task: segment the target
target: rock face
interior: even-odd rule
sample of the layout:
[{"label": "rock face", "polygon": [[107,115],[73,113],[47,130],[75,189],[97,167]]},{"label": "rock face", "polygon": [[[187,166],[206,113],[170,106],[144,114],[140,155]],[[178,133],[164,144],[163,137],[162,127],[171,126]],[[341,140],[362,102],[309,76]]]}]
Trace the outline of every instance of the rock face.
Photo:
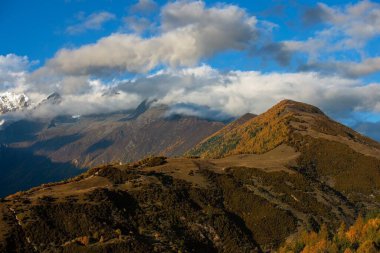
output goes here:
[{"label": "rock face", "polygon": [[30,105],[29,102],[29,98],[24,94],[17,94],[9,92],[5,92],[7,93],[0,94],[0,115],[3,114],[10,112],[13,112],[18,110],[22,110],[26,108]]},{"label": "rock face", "polygon": [[[95,167],[81,175],[63,182],[47,184],[7,197],[0,202],[0,252],[241,252],[273,252],[288,239],[304,230],[317,231],[322,227],[335,231],[341,223],[352,224],[359,213],[365,214],[380,209],[380,153],[379,144],[330,119],[316,107],[286,99],[260,116],[246,115],[205,139],[188,152],[189,157],[175,158],[153,157],[125,164],[114,164]],[[145,126],[165,125],[157,133],[169,128],[170,124],[154,120],[152,115],[159,115],[163,108],[157,107],[146,110],[135,119]],[[153,139],[156,144],[161,139]]]}]

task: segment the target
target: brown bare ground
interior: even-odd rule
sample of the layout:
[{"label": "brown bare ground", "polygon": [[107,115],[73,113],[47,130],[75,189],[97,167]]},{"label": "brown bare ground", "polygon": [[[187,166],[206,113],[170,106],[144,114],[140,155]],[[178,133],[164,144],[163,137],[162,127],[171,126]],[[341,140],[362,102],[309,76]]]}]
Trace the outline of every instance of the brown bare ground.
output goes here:
[{"label": "brown bare ground", "polygon": [[249,167],[262,169],[267,172],[280,171],[285,171],[289,173],[293,173],[295,172],[287,168],[290,166],[296,164],[296,160],[299,155],[293,148],[287,145],[283,144],[266,153],[262,154],[246,154],[230,156],[225,158],[219,159],[215,159],[209,160],[214,164],[223,169],[234,166],[241,167]]}]

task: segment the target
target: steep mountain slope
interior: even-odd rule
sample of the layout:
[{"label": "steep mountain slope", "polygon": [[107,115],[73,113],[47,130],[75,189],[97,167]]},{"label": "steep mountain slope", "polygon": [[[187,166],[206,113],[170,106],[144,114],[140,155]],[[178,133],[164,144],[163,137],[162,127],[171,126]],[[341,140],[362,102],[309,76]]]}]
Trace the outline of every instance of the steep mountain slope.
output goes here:
[{"label": "steep mountain slope", "polygon": [[[140,159],[148,155],[161,155],[171,156],[180,155],[192,147],[202,139],[223,127],[225,123],[187,116],[167,117],[168,106],[162,105],[151,107],[144,102],[134,111],[109,114],[84,116],[80,117],[61,116],[42,124],[30,122],[18,122],[11,126],[0,133],[0,141],[11,147],[29,148],[34,154],[44,156],[55,162],[66,162],[73,163],[79,167],[85,167],[114,162],[126,162]],[[41,127],[31,135],[24,135],[28,131],[24,125],[37,125]]]},{"label": "steep mountain slope", "polygon": [[26,149],[14,149],[0,144],[0,175],[1,173],[0,182],[0,197],[17,192],[18,191],[30,188],[47,182],[60,181],[67,178],[75,176],[82,172],[70,163],[61,163],[53,162],[49,159],[43,156],[34,155]]},{"label": "steep mountain slope", "polygon": [[[57,162],[67,162],[71,161],[75,164],[81,167],[85,167],[114,162],[124,162],[133,161],[149,155],[162,155],[171,156],[180,155],[192,147],[203,138],[225,126],[222,122],[217,122],[201,119],[194,117],[184,117],[166,118],[167,106],[156,106],[139,113],[133,112],[129,115],[121,114],[115,114],[105,119],[94,117],[82,117],[76,124],[67,124],[57,125],[56,127],[47,129],[40,134],[38,140],[33,144],[33,148],[37,154],[46,156]],[[46,144],[52,144],[51,148]]]},{"label": "steep mountain slope", "polygon": [[[355,149],[359,150],[365,154],[372,154],[376,156],[380,154],[380,144],[359,134],[351,129],[334,121],[329,118],[319,109],[313,106],[306,104],[285,99],[264,113],[242,124],[235,126],[232,123],[214,134],[203,141],[188,153],[194,155],[198,155],[202,157],[209,157],[218,158],[234,154],[247,153],[263,153],[283,143],[290,143],[292,140],[297,139],[296,135],[298,134],[343,142]],[[363,147],[359,146],[363,143]],[[358,145],[353,144],[358,143]]]},{"label": "steep mountain slope", "polygon": [[[159,155],[172,156],[181,155],[207,136],[222,128],[225,124],[221,122],[185,116],[175,116],[167,117],[168,107],[163,105],[151,107],[149,103],[143,102],[136,110],[100,115],[94,115],[78,117],[66,116],[57,117],[53,120],[25,121],[18,121],[8,126],[0,132],[0,142],[6,150],[12,151],[12,158],[0,155],[0,164],[8,165],[2,168],[2,177],[4,181],[12,179],[14,188],[7,184],[0,184],[0,197],[10,193],[14,190],[21,190],[29,188],[36,178],[43,179],[38,176],[43,170],[48,175],[53,175],[51,165],[55,164],[59,168],[65,165],[73,170],[64,177],[66,170],[55,170],[60,176],[45,177],[43,181],[39,181],[34,186],[41,183],[64,179],[79,173],[75,168],[86,168],[92,166],[114,162],[125,162],[137,160],[149,155]],[[29,172],[29,180],[25,177],[17,177],[21,167]],[[46,158],[46,163],[37,162],[39,158]],[[52,96],[49,100],[57,101],[58,96]],[[37,157],[37,159],[30,159],[30,157]]]},{"label": "steep mountain slope", "polygon": [[380,144],[330,119],[320,110],[313,106],[289,100],[284,100],[266,112],[236,127],[227,126],[210,137],[204,140],[193,149],[187,153],[191,156],[198,156],[208,158],[217,158],[237,154],[245,154],[249,153],[260,154],[268,151],[280,145],[285,144],[293,148],[301,153],[294,168],[308,176],[320,180],[354,200],[360,200],[364,203],[369,204],[380,201]]}]

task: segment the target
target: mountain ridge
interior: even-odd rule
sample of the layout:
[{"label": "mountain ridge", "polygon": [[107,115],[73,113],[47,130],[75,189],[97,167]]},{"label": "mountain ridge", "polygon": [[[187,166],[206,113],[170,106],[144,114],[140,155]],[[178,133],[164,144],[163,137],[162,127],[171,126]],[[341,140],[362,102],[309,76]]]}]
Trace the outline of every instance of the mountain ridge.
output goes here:
[{"label": "mountain ridge", "polygon": [[[287,241],[300,235],[305,231],[335,231],[343,224],[351,225],[360,213],[366,214],[380,209],[380,156],[377,152],[379,144],[332,120],[316,107],[286,99],[259,116],[248,114],[226,126],[201,142],[195,149],[199,153],[186,157],[174,157],[170,158],[153,156],[134,162],[97,166],[78,176],[61,182],[47,184],[8,196],[0,201],[0,251],[12,248],[25,252],[41,251],[54,252],[160,252],[274,252]],[[20,238],[16,245],[12,238]],[[209,138],[214,138],[214,142],[208,143]]]},{"label": "mountain ridge", "polygon": [[[190,156],[199,156],[205,158],[218,158],[241,154],[261,154],[284,144],[293,148],[302,154],[298,159],[299,169],[306,175],[324,181],[331,187],[346,193],[349,198],[365,200],[366,204],[371,205],[379,200],[380,180],[380,144],[375,141],[364,136],[343,125],[332,120],[316,107],[306,104],[289,100],[283,100],[262,114],[249,120],[243,124],[235,127],[227,126],[204,140],[186,154]],[[338,160],[340,161],[336,167],[330,166]]]},{"label": "mountain ridge", "polygon": [[[0,184],[0,197],[10,193],[15,190],[23,190],[27,187],[33,186],[32,182],[39,184],[65,178],[63,164],[72,170],[67,176],[72,176],[82,172],[81,169],[86,169],[93,166],[110,163],[123,163],[137,160],[149,155],[157,155],[174,156],[181,155],[205,137],[224,126],[223,122],[202,119],[192,116],[185,116],[173,118],[165,117],[170,107],[165,105],[154,105],[150,102],[144,101],[134,110],[94,115],[84,115],[79,117],[65,116],[60,116],[53,119],[31,121],[27,120],[18,121],[8,125],[0,132],[0,143],[6,145],[1,149],[5,154],[12,153],[12,157],[16,157],[18,151],[20,159],[9,161],[6,156],[0,156],[0,163],[9,165],[2,169],[4,183],[11,177],[15,186],[19,183],[19,188],[5,184]],[[52,175],[51,179],[34,175],[32,171],[43,171],[44,167],[47,175]],[[21,171],[29,171],[25,174],[30,176],[16,177]],[[43,181],[36,181],[33,177],[43,179]],[[54,172],[58,175],[53,176]],[[54,164],[57,169],[53,168]]]},{"label": "mountain ridge", "polygon": [[[377,149],[380,149],[380,144],[373,140],[360,134],[345,126],[332,120],[327,116],[317,107],[303,103],[290,100],[283,100],[267,111],[260,115],[250,119],[235,128],[233,122],[204,140],[188,153],[191,155],[197,155],[205,157],[214,158],[223,157],[224,155],[244,153],[262,153],[283,143],[289,142],[293,132],[305,132],[306,128],[309,127],[311,131],[306,133],[308,134],[312,131],[316,131],[330,135],[340,135],[354,141],[365,143]],[[202,145],[206,145],[207,141],[208,150],[221,146],[221,141],[209,140],[212,139],[218,139],[222,137],[229,138],[228,142],[232,142],[226,150],[220,151],[215,150],[215,154],[204,154],[196,149],[202,149]],[[305,120],[299,117],[309,117],[310,122],[305,125]],[[267,148],[263,142],[273,142]],[[236,135],[241,135],[241,140],[235,139]],[[210,144],[210,142],[215,142],[215,144]]]}]

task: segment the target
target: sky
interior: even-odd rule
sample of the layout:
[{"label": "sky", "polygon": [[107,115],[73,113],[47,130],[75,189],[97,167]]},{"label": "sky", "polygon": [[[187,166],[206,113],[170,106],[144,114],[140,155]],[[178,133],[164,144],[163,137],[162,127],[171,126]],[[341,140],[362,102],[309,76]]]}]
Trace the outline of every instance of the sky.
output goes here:
[{"label": "sky", "polygon": [[219,118],[242,115],[247,112],[261,113],[282,99],[291,99],[316,105],[333,118],[380,141],[380,17],[380,1],[291,1],[273,0],[241,1],[202,1],[188,0],[166,1],[142,0],[135,1],[119,0],[1,0],[0,8],[0,93],[9,92],[24,93],[36,104],[50,94],[57,91],[64,98],[61,104],[34,112],[34,117],[52,117],[62,113],[75,115],[104,112],[133,108],[144,99],[156,99],[185,114]]}]

